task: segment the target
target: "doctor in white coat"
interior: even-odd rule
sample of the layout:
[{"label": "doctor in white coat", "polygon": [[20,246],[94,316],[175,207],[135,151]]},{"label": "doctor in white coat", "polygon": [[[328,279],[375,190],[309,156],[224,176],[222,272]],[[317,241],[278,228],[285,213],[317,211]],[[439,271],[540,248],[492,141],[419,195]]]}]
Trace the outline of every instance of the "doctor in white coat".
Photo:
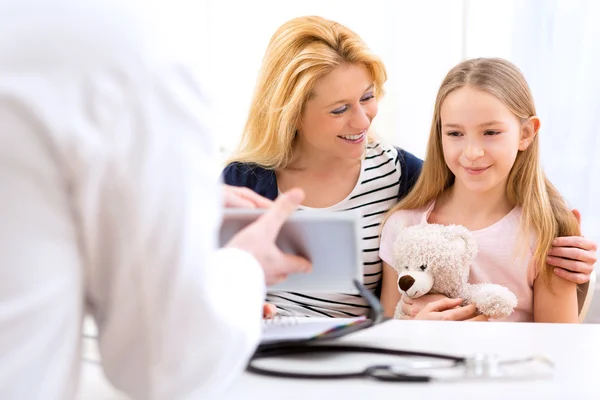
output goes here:
[{"label": "doctor in white coat", "polygon": [[[114,386],[136,399],[213,398],[243,370],[259,339],[265,285],[284,279],[288,273],[310,270],[307,260],[284,255],[273,244],[280,225],[302,200],[302,191],[288,192],[260,221],[235,237],[224,250],[215,249],[222,204],[214,144],[205,120],[207,115],[201,89],[173,50],[156,29],[153,15],[146,13],[142,1],[82,0],[0,0],[0,397],[4,399],[68,399],[76,395],[81,359],[81,330],[83,315],[89,311],[99,326],[99,344],[105,373]],[[230,189],[226,197],[231,204],[248,201]]]}]

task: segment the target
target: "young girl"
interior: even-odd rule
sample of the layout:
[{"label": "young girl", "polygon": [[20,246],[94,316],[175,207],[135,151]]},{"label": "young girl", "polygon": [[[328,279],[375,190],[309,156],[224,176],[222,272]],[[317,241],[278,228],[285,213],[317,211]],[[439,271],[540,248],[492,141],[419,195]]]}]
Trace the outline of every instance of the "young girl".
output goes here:
[{"label": "young girl", "polygon": [[472,231],[480,251],[471,267],[469,283],[490,282],[506,286],[517,295],[519,304],[508,321],[578,322],[576,285],[557,276],[545,260],[555,237],[580,235],[578,222],[556,189],[545,177],[540,164],[538,132],[540,125],[530,90],[522,74],[513,64],[501,59],[476,59],[463,62],[450,71],[443,82],[437,96],[425,163],[420,177],[411,193],[389,212],[381,234],[380,256],[384,263],[382,301],[388,315],[392,315],[401,296],[397,288],[397,273],[390,267],[392,250],[395,237],[394,227],[400,224],[408,226],[422,223],[453,224],[463,225]]}]

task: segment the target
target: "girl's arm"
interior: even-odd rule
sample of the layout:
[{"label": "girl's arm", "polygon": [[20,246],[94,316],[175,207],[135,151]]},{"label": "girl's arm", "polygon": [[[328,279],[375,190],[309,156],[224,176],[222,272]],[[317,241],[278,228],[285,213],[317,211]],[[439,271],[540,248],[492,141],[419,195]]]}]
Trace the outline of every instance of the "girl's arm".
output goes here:
[{"label": "girl's arm", "polygon": [[578,322],[577,285],[552,273],[548,286],[539,275],[534,282],[534,308],[533,313],[535,322],[553,322],[574,323]]},{"label": "girl's arm", "polygon": [[382,280],[381,303],[384,309],[385,316],[392,318],[395,312],[396,307],[401,298],[401,294],[398,290],[398,274],[390,265],[383,261]]}]

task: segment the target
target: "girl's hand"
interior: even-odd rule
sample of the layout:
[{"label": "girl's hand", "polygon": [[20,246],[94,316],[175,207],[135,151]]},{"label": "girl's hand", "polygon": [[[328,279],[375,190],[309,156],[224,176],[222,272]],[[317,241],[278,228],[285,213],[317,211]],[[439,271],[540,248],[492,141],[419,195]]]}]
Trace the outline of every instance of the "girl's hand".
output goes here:
[{"label": "girl's hand", "polygon": [[464,306],[460,306],[462,299],[455,299],[443,298],[428,304],[415,316],[414,320],[443,320],[462,321],[466,320],[479,321],[484,321],[488,319],[478,315],[477,312],[476,307],[472,304]]},{"label": "girl's hand", "polygon": [[426,305],[435,301],[443,299],[447,299],[447,297],[443,295],[439,294],[427,294],[417,298],[412,298],[403,294],[401,298],[402,304],[401,308],[403,313],[407,316],[411,317],[415,317]]},{"label": "girl's hand", "polygon": [[[596,252],[598,248],[597,244],[591,240],[580,236],[572,236],[568,237],[562,237],[556,238],[553,242],[553,247],[548,254],[547,260],[548,264],[557,267],[554,271],[556,275],[564,279],[578,284],[582,284],[588,282],[597,260],[597,256]],[[579,223],[581,220],[581,216],[578,210],[572,210]]]}]

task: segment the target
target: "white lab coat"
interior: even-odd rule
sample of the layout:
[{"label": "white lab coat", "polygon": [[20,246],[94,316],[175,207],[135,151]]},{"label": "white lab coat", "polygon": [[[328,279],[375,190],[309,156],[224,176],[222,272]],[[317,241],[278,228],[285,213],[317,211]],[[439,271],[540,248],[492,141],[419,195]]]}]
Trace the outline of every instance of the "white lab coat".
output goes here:
[{"label": "white lab coat", "polygon": [[104,371],[112,384],[137,399],[213,398],[242,371],[259,338],[264,286],[264,274],[255,259],[241,250],[215,250],[221,203],[216,176],[215,147],[206,123],[205,100],[192,74],[167,47],[158,46],[152,22],[133,1],[91,0],[0,0],[0,399],[67,399],[75,396],[81,361],[81,326],[85,311],[89,311],[97,322]]}]

